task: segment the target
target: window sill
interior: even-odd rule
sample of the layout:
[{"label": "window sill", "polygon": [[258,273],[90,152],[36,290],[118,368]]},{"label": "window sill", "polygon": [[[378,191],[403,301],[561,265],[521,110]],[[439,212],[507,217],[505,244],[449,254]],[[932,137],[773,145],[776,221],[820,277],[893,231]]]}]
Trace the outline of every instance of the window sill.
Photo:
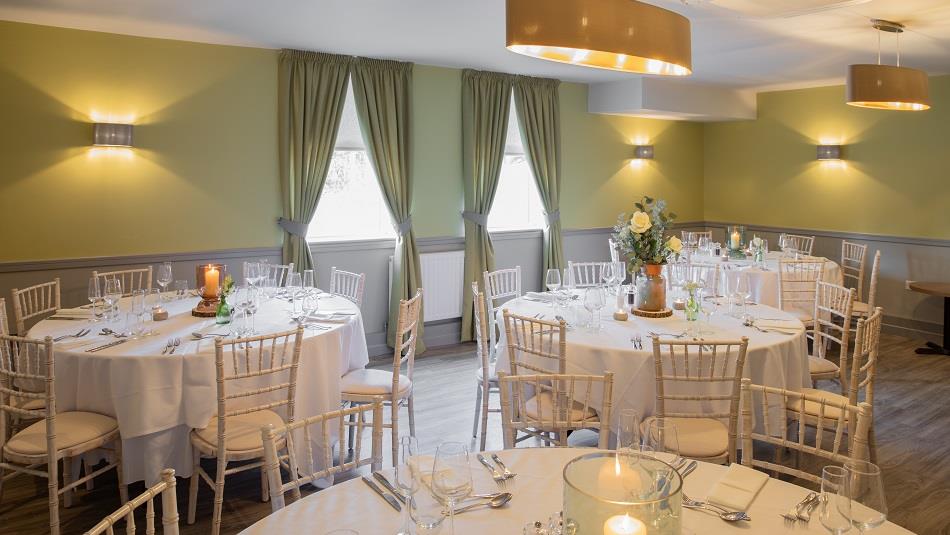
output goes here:
[{"label": "window sill", "polygon": [[370,239],[361,239],[317,241],[307,241],[312,253],[317,253],[352,251],[382,249],[394,249],[396,242],[396,238],[372,238]]},{"label": "window sill", "polygon": [[524,229],[520,230],[489,230],[492,239],[500,241],[536,238],[541,237],[543,232],[542,229]]}]

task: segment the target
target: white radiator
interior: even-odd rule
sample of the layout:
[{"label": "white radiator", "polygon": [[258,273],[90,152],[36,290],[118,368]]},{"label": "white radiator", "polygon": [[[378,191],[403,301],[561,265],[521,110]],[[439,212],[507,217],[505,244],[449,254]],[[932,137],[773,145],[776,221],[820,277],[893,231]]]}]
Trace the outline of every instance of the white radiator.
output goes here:
[{"label": "white radiator", "polygon": [[[424,322],[429,322],[462,317],[462,308],[464,269],[464,250],[445,252],[420,254],[420,260],[424,293],[423,310]],[[392,281],[393,260],[391,256],[389,262],[390,288]]]}]

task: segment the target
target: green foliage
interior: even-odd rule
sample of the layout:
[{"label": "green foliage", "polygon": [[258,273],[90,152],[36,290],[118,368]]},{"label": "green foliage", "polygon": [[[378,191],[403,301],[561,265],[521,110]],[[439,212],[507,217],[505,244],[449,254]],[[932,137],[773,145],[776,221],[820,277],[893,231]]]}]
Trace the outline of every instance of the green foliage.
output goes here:
[{"label": "green foliage", "polygon": [[[633,204],[636,209],[635,213],[624,213],[620,214],[612,236],[621,251],[626,257],[629,269],[638,270],[643,264],[665,264],[667,260],[673,253],[670,249],[665,235],[666,231],[672,224],[676,217],[675,213],[667,212],[665,200],[657,200],[645,195],[640,201]],[[631,222],[638,211],[648,215],[651,227],[643,232],[637,232]]]}]

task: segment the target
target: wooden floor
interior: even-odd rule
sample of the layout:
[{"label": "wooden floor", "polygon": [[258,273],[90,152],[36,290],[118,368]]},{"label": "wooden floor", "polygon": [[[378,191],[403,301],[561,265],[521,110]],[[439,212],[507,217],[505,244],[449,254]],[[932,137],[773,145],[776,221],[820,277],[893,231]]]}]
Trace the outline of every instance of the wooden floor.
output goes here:
[{"label": "wooden floor", "polygon": [[[918,341],[885,335],[882,339],[882,362],[877,386],[876,419],[880,463],[883,467],[891,520],[919,534],[950,534],[950,358],[937,356],[918,357],[913,353]],[[430,452],[443,440],[471,441],[474,400],[473,372],[475,361],[470,346],[454,346],[430,351],[416,363],[417,431],[422,452]],[[21,475],[6,485],[0,505],[0,534],[45,533],[48,529],[45,481]],[[226,484],[223,533],[236,533],[270,513],[270,503],[260,503],[260,485],[257,471],[251,471],[229,477]],[[114,472],[99,477],[93,491],[81,491],[73,506],[60,512],[63,534],[81,534],[119,505]],[[179,479],[179,510],[182,515],[181,534],[207,535],[210,531],[212,494],[204,484],[199,493],[198,522],[193,526],[184,525],[184,513],[187,509],[187,480]],[[488,449],[502,449],[498,414],[492,414],[489,421]],[[143,490],[142,483],[129,487],[132,496]],[[320,520],[314,518],[314,528],[320,532]]]}]

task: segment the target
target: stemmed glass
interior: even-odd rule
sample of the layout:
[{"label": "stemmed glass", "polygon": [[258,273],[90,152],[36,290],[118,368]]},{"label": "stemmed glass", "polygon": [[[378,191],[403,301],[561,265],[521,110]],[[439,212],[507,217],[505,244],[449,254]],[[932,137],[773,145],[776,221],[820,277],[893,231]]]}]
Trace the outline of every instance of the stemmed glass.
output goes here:
[{"label": "stemmed glass", "polygon": [[634,453],[640,450],[640,420],[638,411],[634,409],[624,409],[620,411],[620,416],[617,431],[617,450]]},{"label": "stemmed glass", "polygon": [[418,460],[412,458],[417,455],[418,445],[416,437],[405,436],[400,438],[400,458],[395,470],[395,477],[397,486],[405,498],[404,518],[403,527],[396,535],[412,535],[410,514],[409,513],[413,497],[420,487],[420,483]]},{"label": "stemmed glass", "polygon": [[880,467],[867,461],[851,460],[844,464],[845,480],[844,488],[849,504],[845,511],[840,511],[850,519],[852,526],[857,528],[861,534],[877,528],[885,523],[887,516],[887,508]]},{"label": "stemmed glass", "polygon": [[468,447],[458,442],[444,442],[437,449],[433,465],[432,478],[433,491],[446,501],[449,510],[450,524],[450,532],[454,535],[454,511],[456,504],[470,494],[473,490],[473,486]]},{"label": "stemmed glass", "polygon": [[247,315],[247,306],[248,300],[247,296],[248,290],[248,284],[235,289],[233,293],[234,297],[230,304],[232,308],[232,314],[241,314],[241,321],[240,326],[233,327],[232,331],[235,336],[240,337],[246,334],[248,330]]},{"label": "stemmed glass", "polygon": [[108,306],[108,313],[110,321],[114,321],[118,319],[118,303],[122,296],[122,280],[116,277],[111,277],[105,280],[105,286],[103,298]]},{"label": "stemmed glass", "polygon": [[259,263],[253,262],[244,262],[244,278],[246,283],[255,288],[260,282],[261,276],[261,267]]},{"label": "stemmed glass", "polygon": [[738,279],[735,288],[735,292],[736,300],[741,304],[741,313],[744,319],[747,309],[747,301],[752,295],[748,272],[740,272],[738,275]]},{"label": "stemmed glass", "polygon": [[614,272],[613,264],[610,262],[604,262],[601,266],[601,278],[604,284],[605,289],[611,288],[614,284],[616,280],[616,275]]},{"label": "stemmed glass", "polygon": [[600,330],[600,310],[606,305],[604,293],[602,289],[598,287],[591,287],[586,289],[584,299],[584,306],[591,316],[590,328],[595,331]]},{"label": "stemmed glass", "polygon": [[91,322],[96,322],[101,321],[102,313],[98,311],[97,304],[102,300],[102,296],[99,283],[99,277],[91,277],[88,282],[88,292],[87,296],[92,306],[92,315]]},{"label": "stemmed glass", "polygon": [[244,305],[245,323],[247,323],[247,316],[250,316],[250,326],[245,325],[245,333],[248,335],[257,335],[255,323],[256,314],[258,310],[258,300],[259,288],[249,285],[246,289],[245,295],[247,299]]},{"label": "stemmed glass", "polygon": [[156,282],[160,286],[163,300],[167,285],[171,283],[173,279],[172,264],[168,262],[165,262],[158,267]]},{"label": "stemmed glass", "polygon": [[709,253],[710,240],[707,236],[703,235],[698,238],[698,249],[708,256]]},{"label": "stemmed glass", "polygon": [[291,317],[298,321],[301,315],[298,311],[302,309],[302,302],[298,309],[298,298],[302,292],[302,278],[300,273],[294,272],[289,272],[287,275],[286,288],[291,297],[292,309]]},{"label": "stemmed glass", "polygon": [[655,418],[650,421],[645,439],[645,445],[651,447],[657,454],[657,458],[674,466],[679,459],[680,453],[677,428],[672,421],[666,418]]},{"label": "stemmed glass", "polygon": [[552,307],[556,306],[556,293],[561,287],[561,279],[560,270],[556,268],[546,270],[545,283],[548,290],[552,295],[551,304]]},{"label": "stemmed glass", "polygon": [[842,467],[834,466],[825,466],[822,471],[819,518],[822,525],[833,535],[841,535],[851,530],[850,511],[850,499],[842,492],[848,472]]}]

